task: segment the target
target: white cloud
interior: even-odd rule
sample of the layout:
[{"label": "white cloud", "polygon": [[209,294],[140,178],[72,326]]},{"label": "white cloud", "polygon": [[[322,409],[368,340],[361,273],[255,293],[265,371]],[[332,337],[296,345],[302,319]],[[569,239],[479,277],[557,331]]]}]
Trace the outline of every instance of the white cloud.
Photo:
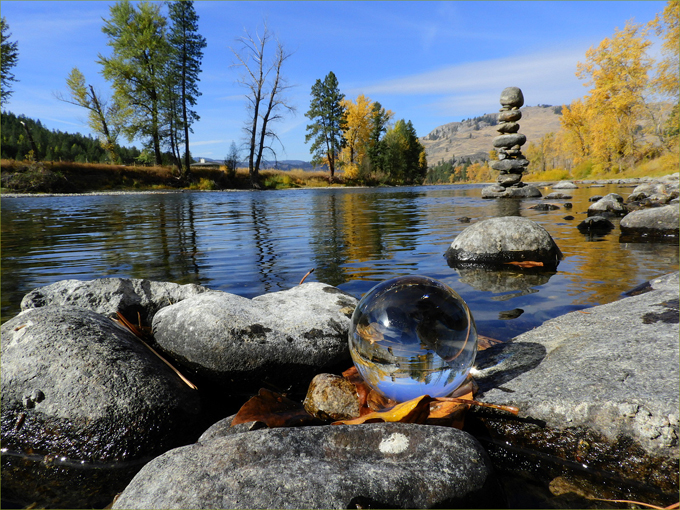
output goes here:
[{"label": "white cloud", "polygon": [[227,143],[227,141],[225,140],[208,140],[206,141],[197,141],[199,142],[192,141],[190,142],[192,146],[210,145],[223,143]]}]

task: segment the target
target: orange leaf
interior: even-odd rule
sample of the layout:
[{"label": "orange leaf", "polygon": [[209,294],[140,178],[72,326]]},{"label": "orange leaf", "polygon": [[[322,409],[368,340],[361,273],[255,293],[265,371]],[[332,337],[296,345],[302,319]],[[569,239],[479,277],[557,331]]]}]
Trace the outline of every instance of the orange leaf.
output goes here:
[{"label": "orange leaf", "polygon": [[429,413],[429,405],[432,400],[428,395],[424,395],[397,405],[390,409],[379,411],[375,411],[355,419],[333,422],[333,425],[342,424],[357,424],[379,422],[391,422],[414,423],[424,424]]},{"label": "orange leaf", "polygon": [[308,413],[302,404],[270,390],[261,387],[258,394],[246,402],[240,409],[232,421],[231,427],[239,424],[257,421],[265,423],[269,428],[282,427],[289,427],[310,424],[319,423],[319,421]]},{"label": "orange leaf", "polygon": [[513,265],[524,268],[537,267],[542,267],[544,266],[543,262],[533,261],[514,261],[510,262],[506,262],[505,264]]},{"label": "orange leaf", "polygon": [[503,343],[503,341],[499,340],[489,337],[478,334],[478,350],[484,350],[498,344]]}]

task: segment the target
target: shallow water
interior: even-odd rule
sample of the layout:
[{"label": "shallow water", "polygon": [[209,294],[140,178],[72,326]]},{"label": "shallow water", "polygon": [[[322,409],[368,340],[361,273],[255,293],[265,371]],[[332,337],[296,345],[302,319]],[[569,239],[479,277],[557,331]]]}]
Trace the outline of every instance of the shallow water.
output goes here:
[{"label": "shallow water", "polygon": [[[618,226],[607,236],[590,238],[580,233],[575,226],[586,217],[589,197],[616,191],[625,197],[633,190],[615,185],[571,190],[573,208],[542,212],[528,209],[544,199],[481,199],[481,185],[418,187],[217,192],[1,198],[2,242],[2,322],[19,312],[22,295],[37,287],[70,278],[85,280],[104,277],[125,277],[198,284],[248,297],[291,288],[312,268],[316,269],[305,281],[319,281],[334,285],[358,298],[379,282],[397,276],[418,274],[436,278],[451,286],[469,304],[480,334],[504,340],[540,325],[546,320],[570,311],[618,300],[622,293],[648,280],[678,269],[678,244],[620,243]],[[474,222],[491,217],[514,215],[531,218],[549,231],[565,256],[555,272],[526,275],[513,273],[457,271],[448,267],[443,254],[457,234]],[[460,217],[471,217],[470,223],[460,222]],[[562,205],[565,200],[549,200]],[[562,219],[573,214],[574,220]]]}]

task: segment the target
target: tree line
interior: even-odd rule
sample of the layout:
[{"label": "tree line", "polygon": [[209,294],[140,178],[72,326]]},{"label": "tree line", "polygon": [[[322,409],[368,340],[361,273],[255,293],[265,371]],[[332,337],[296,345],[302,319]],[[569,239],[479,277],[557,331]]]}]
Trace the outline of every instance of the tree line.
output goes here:
[{"label": "tree line", "polygon": [[[576,74],[590,89],[588,94],[561,108],[561,129],[529,144],[525,152],[531,162],[530,171],[541,172],[559,169],[572,176],[583,178],[590,174],[617,173],[632,168],[637,164],[669,153],[677,155],[680,120],[678,108],[679,90],[679,71],[678,56],[680,45],[680,1],[670,0],[663,11],[647,24],[626,23],[624,29],[616,29],[613,35],[588,50],[583,63],[578,63]],[[662,41],[661,58],[657,61],[649,53],[652,33],[658,35]]]},{"label": "tree line", "polygon": [[336,171],[341,168],[346,179],[357,181],[365,180],[368,176],[383,178],[393,183],[421,183],[427,171],[427,163],[425,151],[410,120],[401,119],[392,123],[394,113],[360,93],[356,100],[347,99],[340,91],[337,78],[331,70],[323,80],[318,79],[312,88],[310,108],[305,115],[312,121],[307,127],[306,142],[311,144],[312,164],[327,165],[332,181]]},{"label": "tree line", "polygon": [[[97,138],[77,133],[73,134],[56,130],[50,130],[46,128],[37,120],[30,119],[22,115],[18,116],[9,112],[2,112],[0,127],[1,135],[1,155],[2,159],[29,160],[37,159],[42,160],[87,163],[104,163],[109,162],[109,156]],[[116,145],[112,148],[117,153],[121,163],[127,164],[144,163],[144,158],[136,147],[124,147]],[[170,163],[169,154],[165,154],[165,162]]]}]

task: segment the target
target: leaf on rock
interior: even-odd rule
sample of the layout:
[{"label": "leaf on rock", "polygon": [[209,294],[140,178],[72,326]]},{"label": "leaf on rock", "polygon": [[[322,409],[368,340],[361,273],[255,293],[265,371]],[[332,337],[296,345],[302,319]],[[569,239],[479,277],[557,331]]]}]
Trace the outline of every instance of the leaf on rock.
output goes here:
[{"label": "leaf on rock", "polygon": [[538,267],[542,267],[544,266],[543,262],[535,261],[513,261],[511,262],[507,262],[504,264],[519,266],[517,267],[525,268]]},{"label": "leaf on rock", "polygon": [[280,394],[261,387],[258,394],[246,402],[240,409],[232,421],[231,427],[239,424],[257,421],[265,423],[269,428],[282,427],[291,427],[310,424],[315,424],[322,423],[318,419],[310,415],[304,408],[303,404],[292,400]]},{"label": "leaf on rock", "polygon": [[478,351],[484,350],[498,344],[505,343],[501,340],[500,340],[478,334]]},{"label": "leaf on rock", "polygon": [[381,422],[424,423],[429,415],[429,405],[432,399],[427,395],[423,395],[419,397],[397,405],[389,409],[380,411],[374,411],[354,419],[333,422],[333,425],[344,424],[352,425],[357,424]]}]

